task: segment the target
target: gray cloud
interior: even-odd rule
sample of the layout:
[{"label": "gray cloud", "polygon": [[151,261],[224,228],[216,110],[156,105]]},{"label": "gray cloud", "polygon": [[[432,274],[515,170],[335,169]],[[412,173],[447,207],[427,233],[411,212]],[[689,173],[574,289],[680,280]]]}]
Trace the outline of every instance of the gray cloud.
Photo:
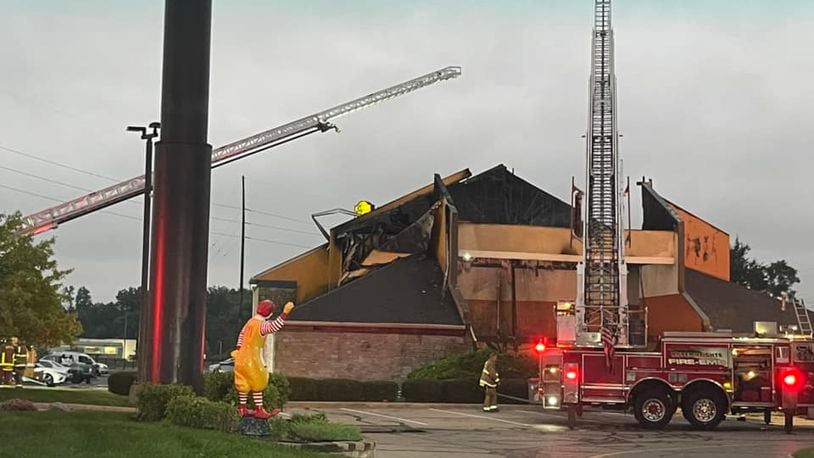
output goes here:
[{"label": "gray cloud", "polygon": [[[382,203],[429,182],[435,172],[447,174],[469,166],[475,173],[502,162],[532,182],[566,200],[571,176],[583,176],[583,133],[586,120],[591,6],[562,1],[541,5],[519,2],[498,10],[460,4],[384,7],[358,2],[343,9],[291,4],[259,5],[246,1],[216,2],[213,30],[210,142],[217,146],[446,65],[463,65],[463,77],[347,117],[338,123],[344,132],[311,136],[214,171],[212,202],[239,206],[240,174],[247,175],[248,206],[306,221],[313,211],[350,206],[362,198]],[[627,174],[635,179],[647,174],[665,196],[751,244],[762,259],[786,258],[802,272],[804,294],[814,300],[814,251],[806,236],[814,227],[811,205],[814,189],[807,178],[814,163],[807,153],[814,97],[807,89],[814,62],[803,46],[814,23],[810,9],[781,11],[771,18],[706,16],[703,4],[674,15],[653,6],[639,10],[620,2],[615,18],[622,150]],[[0,56],[4,60],[0,101],[0,145],[19,149],[119,179],[141,174],[143,144],[123,131],[126,125],[156,120],[159,110],[162,5],[111,4],[99,11],[73,10],[63,3],[48,9],[10,1],[0,22]],[[97,299],[110,300],[118,289],[139,283],[140,221],[98,213],[64,225],[56,231],[59,263],[75,269],[69,282],[89,287]],[[210,243],[209,283],[238,285],[238,238],[215,234]],[[313,231],[313,236],[250,225],[251,237],[311,246],[322,242],[313,226],[250,213],[249,222]],[[4,165],[93,189],[110,183],[0,151]],[[247,244],[247,276],[301,252],[297,248],[250,240]],[[78,192],[0,170],[0,183],[67,200]],[[53,203],[0,188],[0,211],[34,212]],[[212,231],[237,236],[239,225],[213,220]],[[139,217],[140,205],[123,202],[110,211]],[[237,210],[213,206],[212,213],[219,218],[240,219]],[[639,212],[638,191],[634,195],[634,225]]]}]

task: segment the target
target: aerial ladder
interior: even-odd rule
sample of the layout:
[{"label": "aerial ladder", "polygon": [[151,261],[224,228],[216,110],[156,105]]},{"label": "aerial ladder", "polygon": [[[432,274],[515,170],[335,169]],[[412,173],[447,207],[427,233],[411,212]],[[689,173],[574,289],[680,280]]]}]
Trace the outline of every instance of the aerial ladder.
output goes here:
[{"label": "aerial ladder", "polygon": [[607,332],[616,347],[628,347],[630,342],[626,285],[627,269],[624,261],[622,180],[621,161],[619,157],[616,104],[616,83],[614,69],[614,43],[611,22],[611,0],[595,0],[592,45],[591,72],[589,83],[589,111],[586,136],[586,192],[584,198],[582,221],[583,256],[577,267],[578,282],[575,309],[575,343],[579,346],[603,346],[602,332]]},{"label": "aerial ladder", "polygon": [[[317,132],[339,129],[332,123],[337,119],[351,113],[449,79],[456,78],[461,75],[461,67],[450,66],[441,69],[311,115],[225,145],[213,150],[211,157],[211,167],[216,168],[307,135]],[[151,191],[146,189],[145,174],[105,188],[24,217],[18,235],[35,235],[55,229],[58,225]]]}]

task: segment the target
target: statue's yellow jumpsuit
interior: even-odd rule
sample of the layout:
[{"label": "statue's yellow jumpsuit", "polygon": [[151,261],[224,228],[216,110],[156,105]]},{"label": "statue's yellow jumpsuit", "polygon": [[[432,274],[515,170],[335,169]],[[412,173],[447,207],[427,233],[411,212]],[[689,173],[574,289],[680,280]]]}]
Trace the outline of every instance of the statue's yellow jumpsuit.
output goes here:
[{"label": "statue's yellow jumpsuit", "polygon": [[[273,321],[267,321],[266,316],[271,315],[273,305],[264,308],[258,305],[258,314],[249,319],[242,329],[238,338],[237,347],[231,354],[234,359],[234,385],[239,395],[240,411],[243,416],[253,415],[257,417],[267,417],[275,415],[264,410],[263,405],[263,392],[268,385],[269,373],[261,357],[261,352],[265,345],[265,339],[267,335],[277,332],[283,327],[286,318],[292,307],[287,306],[283,313]],[[251,412],[247,407],[248,393],[252,393],[256,412]]]}]

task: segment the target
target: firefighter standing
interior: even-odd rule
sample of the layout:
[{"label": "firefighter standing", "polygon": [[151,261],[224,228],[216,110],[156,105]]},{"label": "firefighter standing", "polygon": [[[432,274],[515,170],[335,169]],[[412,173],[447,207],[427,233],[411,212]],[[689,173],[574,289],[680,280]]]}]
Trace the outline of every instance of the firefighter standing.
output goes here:
[{"label": "firefighter standing", "polygon": [[492,352],[487,360],[484,364],[479,384],[485,389],[485,397],[483,407],[483,412],[494,412],[498,410],[497,401],[497,387],[499,383],[499,375],[497,371],[497,353]]},{"label": "firefighter standing", "polygon": [[4,341],[0,350],[0,385],[8,385],[12,384],[14,367],[14,347],[8,341]]},{"label": "firefighter standing", "polygon": [[12,336],[11,343],[14,348],[14,370],[16,377],[16,385],[21,388],[27,364],[28,348],[24,345],[19,343],[18,339]]}]

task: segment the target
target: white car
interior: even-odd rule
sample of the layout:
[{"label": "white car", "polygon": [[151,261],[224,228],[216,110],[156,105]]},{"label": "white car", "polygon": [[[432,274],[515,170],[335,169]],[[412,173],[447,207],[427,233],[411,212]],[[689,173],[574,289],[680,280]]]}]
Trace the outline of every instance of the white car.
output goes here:
[{"label": "white car", "polygon": [[34,373],[37,378],[48,386],[52,386],[63,383],[69,378],[69,368],[55,362],[46,360],[40,360],[35,365]]},{"label": "white car", "polygon": [[234,372],[234,358],[229,358],[229,359],[213,364],[209,366],[209,373],[215,373]]}]

